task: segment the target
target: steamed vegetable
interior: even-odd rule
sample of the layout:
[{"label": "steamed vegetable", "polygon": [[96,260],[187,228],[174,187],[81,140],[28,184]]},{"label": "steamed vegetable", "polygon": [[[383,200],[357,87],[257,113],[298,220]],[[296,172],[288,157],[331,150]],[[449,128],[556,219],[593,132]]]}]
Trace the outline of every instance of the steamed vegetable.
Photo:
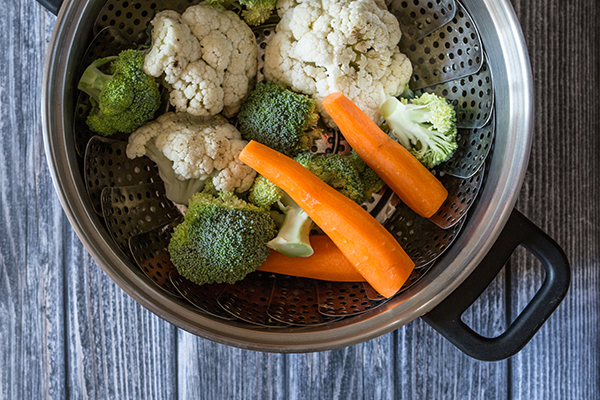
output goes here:
[{"label": "steamed vegetable", "polygon": [[441,206],[447,197],[448,192],[435,176],[434,176],[407,150],[387,135],[363,112],[351,101],[341,93],[334,93],[325,98],[323,104],[340,129],[345,138],[351,146],[360,156],[412,210],[424,217],[431,217]]},{"label": "steamed vegetable", "polygon": [[371,286],[381,294],[389,298],[398,291],[409,276],[414,267],[414,263],[390,233],[366,211],[356,203],[329,186],[297,162],[286,156],[255,141],[251,141],[240,154],[240,160],[252,167],[287,193],[331,239]]},{"label": "steamed vegetable", "polygon": [[428,168],[432,168],[450,158],[458,146],[456,139],[457,132],[456,123],[456,114],[453,106],[443,98],[434,94],[425,93],[418,97],[410,100],[391,97],[382,104],[380,110],[382,115],[385,119],[392,135],[423,164]]},{"label": "steamed vegetable", "polygon": [[175,227],[169,246],[169,251],[173,264],[182,276],[197,284],[226,282],[233,283],[244,278],[247,274],[255,270],[266,260],[270,253],[266,243],[276,235],[275,223],[267,211],[241,200],[232,193],[221,193],[216,196],[211,193],[215,190],[208,184],[204,191],[193,195],[183,223]]},{"label": "steamed vegetable", "polygon": [[157,163],[160,175],[165,184],[167,197],[176,203],[187,204],[188,199],[197,191],[201,189],[205,181],[210,180],[217,190],[241,193],[249,189],[256,175],[254,170],[239,161],[238,154],[247,142],[241,139],[240,132],[223,117],[219,115],[207,118],[203,118],[184,113],[174,113],[170,112],[162,115],[155,120],[147,123],[135,131],[129,138],[127,149],[127,156],[132,159],[138,157],[147,156]]},{"label": "steamed vegetable", "polygon": [[400,52],[398,45],[402,36],[397,17],[389,12],[384,1],[376,0],[313,0],[309,1],[280,1],[277,10],[282,19],[276,28],[276,32],[265,48],[264,74],[267,79],[285,86],[296,92],[303,93],[315,99],[324,122],[334,128],[333,122],[321,105],[322,101],[328,94],[339,91],[347,95],[376,122],[380,120],[379,106],[389,96],[398,96],[403,92],[412,75],[412,65],[407,56]]},{"label": "steamed vegetable", "polygon": [[[372,194],[384,187],[384,182],[355,154],[344,155],[336,154],[314,154],[306,152],[298,155],[295,160],[337,191],[359,204],[371,198]],[[250,191],[249,201],[256,205],[267,208],[276,203],[285,217],[277,237],[268,243],[269,247],[290,257],[303,257],[311,255],[313,251],[308,238],[312,227],[312,221],[304,211],[282,190],[270,181],[259,175],[256,179]]]},{"label": "steamed vegetable", "polygon": [[314,154],[306,152],[298,155],[294,159],[330,186],[359,204],[371,198],[372,194],[382,189],[384,183],[355,153],[346,155],[326,153],[320,154]]},{"label": "steamed vegetable", "polygon": [[357,170],[361,181],[363,185],[363,201],[367,201],[371,199],[374,193],[378,192],[385,186],[385,182],[377,175],[375,171],[368,166],[358,155],[354,150],[350,154],[350,158],[352,161],[356,170]]},{"label": "steamed vegetable", "polygon": [[242,102],[252,88],[257,70],[257,46],[254,33],[234,12],[213,7],[203,2],[189,7],[181,15],[171,9],[157,13],[152,20],[152,45],[146,57],[144,69],[150,76],[163,77],[170,87],[170,102],[180,112],[185,112],[199,116],[211,116],[221,113],[228,118],[233,116],[238,112]]},{"label": "steamed vegetable", "polygon": [[[147,121],[153,118],[156,111],[160,105],[160,94],[154,78],[145,74],[143,70],[144,55],[141,51],[133,50],[124,50],[116,57],[108,57],[94,61],[84,72],[78,84],[78,88],[88,94],[93,107],[86,121],[91,130],[106,136],[119,132],[124,133],[131,133]],[[102,67],[108,64],[106,73],[102,71]]]},{"label": "steamed vegetable", "polygon": [[315,102],[308,97],[288,90],[283,87],[272,82],[259,82],[246,101],[237,116],[240,130],[244,139],[257,141],[291,157],[310,148],[316,138],[320,138],[320,132],[316,127],[319,117]]},{"label": "steamed vegetable", "polygon": [[289,257],[273,250],[267,260],[257,269],[262,271],[315,279],[340,282],[355,282],[364,281],[363,277],[343,254],[335,245],[327,235],[312,235],[310,238],[310,243],[315,252],[310,257]]},{"label": "steamed vegetable", "polygon": [[285,217],[276,237],[267,243],[268,247],[281,253],[289,257],[307,257],[314,253],[309,240],[309,235],[313,224],[310,218],[294,200],[282,190],[263,176],[259,175],[255,180],[250,190],[249,201],[256,205],[267,209],[276,204]]},{"label": "steamed vegetable", "polygon": [[276,0],[238,0],[239,7],[233,0],[207,0],[208,3],[214,6],[219,6],[227,8],[242,8],[241,13],[243,19],[249,26],[257,26],[263,24],[270,16],[274,10],[277,2]]}]

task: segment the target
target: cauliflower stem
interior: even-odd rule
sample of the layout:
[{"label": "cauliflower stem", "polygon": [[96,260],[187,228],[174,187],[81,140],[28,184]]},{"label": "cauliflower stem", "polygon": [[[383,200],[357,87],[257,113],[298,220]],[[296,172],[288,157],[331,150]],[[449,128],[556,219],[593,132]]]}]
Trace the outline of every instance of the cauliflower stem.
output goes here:
[{"label": "cauliflower stem", "polygon": [[241,139],[240,132],[223,117],[219,115],[207,118],[196,117],[185,113],[174,113],[170,112],[159,116],[156,120],[146,123],[130,135],[127,148],[127,156],[131,159],[147,155],[156,162],[167,189],[167,197],[176,203],[185,204],[196,188],[201,188],[204,181],[210,180],[218,191],[243,193],[249,189],[257,173],[253,169],[239,161],[239,154],[247,142]]},{"label": "cauliflower stem", "polygon": [[205,181],[200,179],[187,179],[183,180],[179,178],[173,169],[173,161],[169,160],[155,145],[154,140],[150,140],[146,145],[146,154],[151,160],[157,164],[159,175],[165,185],[166,197],[175,203],[187,205],[190,198],[197,192],[201,191],[205,185]]}]

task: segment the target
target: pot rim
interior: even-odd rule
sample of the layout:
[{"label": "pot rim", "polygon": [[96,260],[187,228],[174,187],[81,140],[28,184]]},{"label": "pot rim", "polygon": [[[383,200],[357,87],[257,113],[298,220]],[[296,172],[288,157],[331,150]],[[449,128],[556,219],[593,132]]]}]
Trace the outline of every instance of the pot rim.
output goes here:
[{"label": "pot rim", "polygon": [[[425,314],[436,306],[464,281],[478,265],[496,240],[509,217],[524,179],[532,143],[533,85],[528,55],[522,33],[513,9],[507,0],[483,0],[484,7],[474,10],[463,3],[477,22],[477,17],[491,18],[493,27],[503,26],[502,35],[497,35],[507,67],[509,86],[500,100],[510,105],[517,104],[520,109],[510,108],[507,146],[504,152],[512,157],[498,172],[497,184],[492,188],[485,187],[491,200],[475,210],[470,219],[478,221],[465,238],[464,231],[458,236],[466,245],[451,247],[444,256],[443,260],[451,260],[445,268],[425,276],[415,287],[372,311],[322,327],[266,328],[225,321],[198,313],[193,306],[173,298],[162,292],[152,283],[116,249],[108,233],[99,227],[99,220],[90,206],[81,177],[74,173],[79,167],[71,156],[75,150],[65,134],[65,87],[70,77],[67,72],[73,40],[83,23],[82,17],[91,0],[73,0],[64,3],[58,15],[51,39],[45,66],[42,99],[42,117],[44,145],[50,172],[61,204],[77,235],[93,258],[116,284],[143,307],[178,327],[216,342],[246,349],[273,352],[299,352],[328,350],[362,342],[392,331]],[[490,26],[480,27],[483,38]]]}]

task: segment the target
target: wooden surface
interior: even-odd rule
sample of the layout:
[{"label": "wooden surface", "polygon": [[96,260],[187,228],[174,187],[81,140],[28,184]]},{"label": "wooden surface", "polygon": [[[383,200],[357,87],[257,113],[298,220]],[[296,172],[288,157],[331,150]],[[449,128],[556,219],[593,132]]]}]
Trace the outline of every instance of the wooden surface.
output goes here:
[{"label": "wooden surface", "polygon": [[[0,399],[231,399],[235,398],[264,399],[600,399],[600,310],[599,219],[600,171],[598,71],[598,34],[600,27],[597,0],[513,0],[530,52],[535,84],[535,139],[530,163],[517,207],[561,244],[573,264],[572,286],[566,299],[529,344],[516,357],[500,362],[479,362],[464,355],[419,319],[396,331],[363,344],[323,353],[282,355],[239,350],[203,340],[177,329],[150,313],[126,296],[98,267],[77,238],[64,215],[52,185],[42,145],[40,103],[44,57],[55,18],[32,0],[0,0],[0,178]],[[519,252],[505,271],[466,314],[465,320],[482,334],[498,334],[525,305],[541,284],[542,270],[529,255]]]}]

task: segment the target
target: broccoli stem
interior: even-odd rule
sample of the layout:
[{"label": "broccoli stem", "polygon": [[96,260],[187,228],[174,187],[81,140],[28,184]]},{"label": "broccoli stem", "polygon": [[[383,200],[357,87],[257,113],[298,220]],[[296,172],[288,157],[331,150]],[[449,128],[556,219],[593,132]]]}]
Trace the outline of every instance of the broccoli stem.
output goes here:
[{"label": "broccoli stem", "polygon": [[268,247],[290,257],[306,257],[313,254],[313,249],[310,243],[309,237],[313,222],[303,210],[285,193],[279,202],[279,206],[285,215],[285,219],[276,237],[267,243]]},{"label": "broccoli stem", "polygon": [[394,135],[405,148],[409,148],[420,145],[419,150],[432,146],[431,136],[436,133],[425,129],[422,124],[427,124],[430,112],[426,105],[412,105],[409,107],[401,102],[394,98],[390,98],[382,104],[380,111],[382,115],[386,119]]},{"label": "broccoli stem", "polygon": [[85,92],[98,103],[100,94],[106,83],[108,81],[112,78],[112,75],[107,75],[100,71],[100,67],[117,59],[117,55],[96,60],[88,66],[82,75],[78,85],[78,89]]}]

